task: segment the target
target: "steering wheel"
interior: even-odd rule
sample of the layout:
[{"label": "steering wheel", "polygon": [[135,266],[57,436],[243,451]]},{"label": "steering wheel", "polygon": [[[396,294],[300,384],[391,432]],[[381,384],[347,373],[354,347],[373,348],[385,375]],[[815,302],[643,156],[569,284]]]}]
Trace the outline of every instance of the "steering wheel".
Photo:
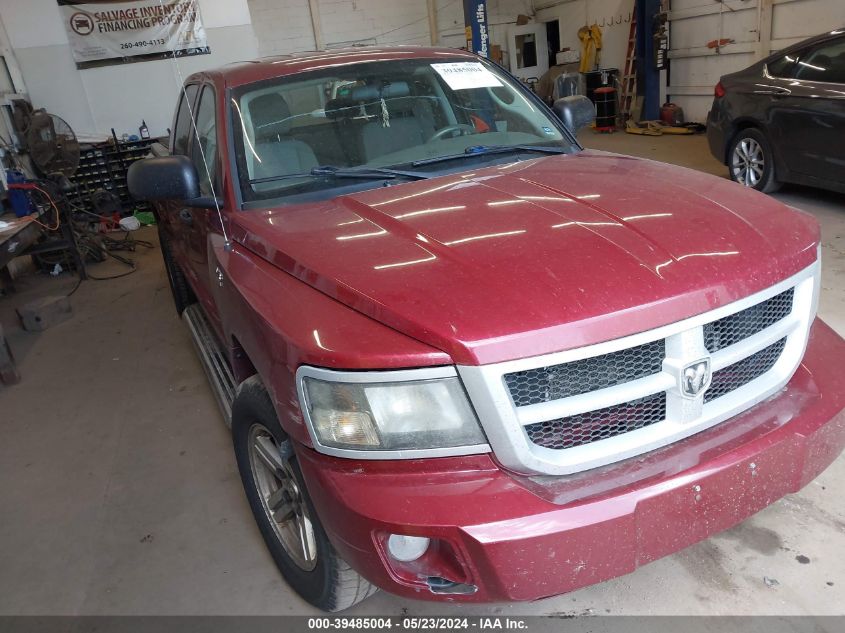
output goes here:
[{"label": "steering wheel", "polygon": [[[454,124],[442,128],[436,131],[426,142],[428,143],[442,139],[448,136],[454,135],[461,136],[471,134],[475,134],[476,130],[473,126],[465,124]],[[459,132],[461,134],[455,134]]]}]

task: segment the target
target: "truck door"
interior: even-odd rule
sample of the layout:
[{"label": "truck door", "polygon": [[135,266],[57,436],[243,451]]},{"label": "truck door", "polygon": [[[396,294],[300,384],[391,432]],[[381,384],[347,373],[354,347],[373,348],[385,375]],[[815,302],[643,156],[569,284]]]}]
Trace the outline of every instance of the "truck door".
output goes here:
[{"label": "truck door", "polygon": [[[179,212],[186,258],[187,270],[196,294],[208,314],[213,318],[217,318],[211,287],[213,273],[210,269],[208,253],[210,232],[222,233],[217,209],[202,208],[184,205]],[[218,162],[218,143],[216,119],[216,96],[214,88],[205,84],[194,109],[195,129],[189,151],[189,155],[197,170],[199,178],[200,196],[209,199],[220,196]]]},{"label": "truck door", "polygon": [[[187,256],[182,233],[183,225],[180,219],[179,214],[183,205],[179,201],[170,200],[160,204],[159,211],[160,234],[162,242],[167,242],[166,246],[170,251],[180,268],[184,271],[188,270]],[[199,91],[199,86],[195,84],[190,84],[185,87],[180,96],[174,121],[169,148],[171,155],[187,155],[193,133],[193,125],[191,119],[191,113],[195,105],[197,95]]]}]

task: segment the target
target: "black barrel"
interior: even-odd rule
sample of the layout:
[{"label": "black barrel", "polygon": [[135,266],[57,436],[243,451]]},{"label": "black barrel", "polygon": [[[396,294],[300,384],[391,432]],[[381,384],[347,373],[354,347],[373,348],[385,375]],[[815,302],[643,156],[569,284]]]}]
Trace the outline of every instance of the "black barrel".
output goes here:
[{"label": "black barrel", "polygon": [[596,112],[595,129],[598,131],[613,131],[616,125],[617,109],[616,88],[609,86],[603,86],[594,90]]}]

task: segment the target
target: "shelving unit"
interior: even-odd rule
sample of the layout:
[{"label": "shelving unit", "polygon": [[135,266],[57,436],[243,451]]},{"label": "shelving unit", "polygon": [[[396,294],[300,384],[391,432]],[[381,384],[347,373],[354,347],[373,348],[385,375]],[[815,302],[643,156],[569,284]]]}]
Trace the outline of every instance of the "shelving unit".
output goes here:
[{"label": "shelving unit", "polygon": [[115,194],[120,200],[124,215],[130,215],[136,211],[150,211],[149,203],[134,201],[129,194],[126,179],[127,170],[132,163],[148,155],[151,145],[158,139],[144,139],[135,141],[124,141],[82,145],[79,166],[71,181],[77,185],[81,201],[90,205],[92,195],[99,190],[105,190]]}]

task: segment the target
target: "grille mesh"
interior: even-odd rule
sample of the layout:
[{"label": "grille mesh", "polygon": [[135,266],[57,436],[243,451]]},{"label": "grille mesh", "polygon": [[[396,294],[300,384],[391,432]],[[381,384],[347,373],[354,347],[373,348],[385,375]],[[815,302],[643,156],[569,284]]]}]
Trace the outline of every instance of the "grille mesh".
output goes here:
[{"label": "grille mesh", "polygon": [[771,370],[783,352],[786,342],[786,337],[779,341],[748,357],[714,373],[712,379],[711,385],[705,393],[704,398],[705,403],[709,402],[725,395],[741,387]]},{"label": "grille mesh", "polygon": [[794,288],[790,289],[767,300],[741,311],[705,325],[704,330],[705,345],[709,352],[713,353],[743,340],[758,333],[786,317],[792,309],[794,293]]},{"label": "grille mesh", "polygon": [[505,380],[516,406],[525,406],[560,399],[626,383],[641,378],[660,373],[665,355],[665,341],[661,340],[607,354],[555,366],[526,370],[505,375]]},{"label": "grille mesh", "polygon": [[666,394],[662,392],[641,399],[564,418],[532,424],[524,427],[528,437],[534,444],[547,448],[559,450],[568,449],[617,436],[663,421],[666,416]]}]

